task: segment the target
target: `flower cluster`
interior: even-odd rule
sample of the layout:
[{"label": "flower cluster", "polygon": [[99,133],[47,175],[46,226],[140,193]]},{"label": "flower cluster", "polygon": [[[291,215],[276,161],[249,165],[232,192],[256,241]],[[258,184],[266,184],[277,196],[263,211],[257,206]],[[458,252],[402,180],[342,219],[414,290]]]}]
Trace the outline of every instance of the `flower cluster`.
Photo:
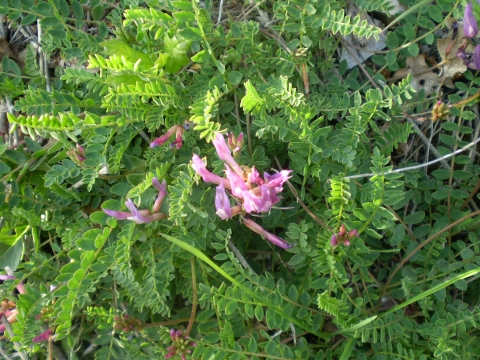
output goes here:
[{"label": "flower cluster", "polygon": [[359,236],[359,234],[357,230],[351,230],[348,233],[344,224],[342,224],[339,229],[337,233],[332,235],[331,240],[331,244],[332,246],[336,246],[340,244],[342,244],[346,246],[350,246],[350,240],[354,238]]},{"label": "flower cluster", "polygon": [[445,103],[443,103],[440,99],[435,105],[432,111],[432,122],[434,122],[438,120],[443,120],[447,119],[450,113],[450,107],[445,107]]},{"label": "flower cluster", "polygon": [[145,326],[145,324],[141,321],[136,318],[129,315],[122,315],[118,316],[114,316],[114,329],[121,330],[124,332],[130,332],[136,330],[142,330]]},{"label": "flower cluster", "polygon": [[190,349],[198,345],[194,342],[189,340],[187,335],[183,333],[183,332],[179,330],[171,329],[170,332],[170,336],[172,341],[172,345],[166,349],[169,351],[166,356],[165,354],[165,359],[169,359],[179,354],[182,360],[186,360],[186,354],[191,354],[192,350]]},{"label": "flower cluster", "polygon": [[175,134],[175,140],[171,143],[170,144],[171,148],[176,147],[174,148],[178,149],[182,148],[183,144],[182,135],[183,135],[184,127],[183,127],[179,125],[174,125],[163,135],[157,138],[151,142],[150,147],[151,148],[155,148],[155,147],[163,145],[165,143]]},{"label": "flower cluster", "polygon": [[73,149],[68,151],[67,153],[73,161],[79,164],[83,163],[86,159],[85,153],[85,149],[81,146],[77,144],[75,145],[77,146]]},{"label": "flower cluster", "polygon": [[157,178],[153,178],[152,181],[153,186],[159,191],[159,193],[155,202],[152,209],[153,213],[148,210],[138,210],[135,205],[131,199],[127,199],[125,203],[126,207],[130,210],[130,212],[118,211],[114,210],[104,209],[103,210],[107,215],[112,216],[120,220],[128,219],[134,221],[138,224],[148,223],[166,218],[167,215],[163,213],[159,213],[160,208],[167,193],[165,179],[161,184]]},{"label": "flower cluster", "polygon": [[[229,144],[228,146],[223,135],[217,133],[213,142],[215,148],[220,159],[224,161],[226,178],[221,177],[208,171],[201,158],[195,154],[193,155],[192,164],[193,169],[202,177],[203,181],[217,184],[215,203],[217,215],[223,220],[229,219],[236,215],[244,213],[261,212],[269,212],[273,205],[277,204],[281,199],[278,195],[283,189],[283,185],[290,177],[291,171],[285,170],[273,175],[265,173],[263,179],[255,168],[241,167],[236,161],[230,152],[232,147],[238,152],[243,144],[243,134],[235,139],[232,133],[229,137]],[[265,237],[267,240],[283,248],[287,249],[293,246],[276,236],[267,232],[257,224],[250,220],[244,220],[244,224],[251,229]],[[236,205],[232,207],[230,203],[230,199],[227,193],[227,189],[229,194],[234,200]]]}]

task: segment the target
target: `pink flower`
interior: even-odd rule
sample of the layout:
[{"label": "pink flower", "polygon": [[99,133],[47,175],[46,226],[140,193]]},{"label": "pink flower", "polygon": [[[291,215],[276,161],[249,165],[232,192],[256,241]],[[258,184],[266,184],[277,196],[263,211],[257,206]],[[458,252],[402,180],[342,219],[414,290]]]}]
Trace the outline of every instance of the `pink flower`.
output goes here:
[{"label": "pink flower", "polygon": [[248,173],[247,178],[250,183],[253,184],[261,185],[265,183],[265,182],[261,177],[259,173],[254,166],[253,168],[252,166],[251,172]]},{"label": "pink flower", "polygon": [[166,141],[167,142],[170,137],[177,131],[178,125],[174,125],[163,135],[152,141],[150,145],[150,148],[155,148],[155,147],[163,145]]},{"label": "pink flower", "polygon": [[245,182],[242,177],[237,174],[236,172],[232,171],[229,165],[225,164],[226,169],[225,172],[226,176],[230,183],[230,189],[232,190],[232,194],[237,197],[241,199],[243,199],[244,195],[243,196],[244,192],[248,191],[247,186]]},{"label": "pink flower", "polygon": [[53,332],[49,329],[47,330],[36,337],[31,341],[35,343],[47,341],[50,337],[52,333]]},{"label": "pink flower", "polygon": [[134,203],[133,203],[131,199],[126,199],[128,200],[124,203],[131,212],[132,216],[128,217],[129,220],[133,220],[134,221],[138,224],[148,223],[153,221],[152,217],[148,216],[144,216],[136,207]]},{"label": "pink flower", "polygon": [[192,160],[192,168],[202,177],[203,181],[208,182],[214,183],[218,185],[222,184],[223,183],[226,188],[230,188],[230,186],[229,182],[225,179],[208,171],[205,166],[205,165],[202,160],[198,155],[194,154]]},{"label": "pink flower", "polygon": [[242,169],[234,159],[228,146],[223,135],[219,133],[217,133],[214,140],[212,142],[216,149],[219,158],[229,164],[237,174],[242,178],[244,173]]},{"label": "pink flower", "polygon": [[278,188],[280,189],[276,192],[280,192],[283,190],[282,185],[292,176],[289,176],[292,171],[293,170],[283,170],[278,173],[271,175],[265,172],[264,174],[265,182],[266,185],[272,188]]},{"label": "pink flower", "polygon": [[229,200],[225,190],[225,188],[223,184],[221,184],[217,186],[216,190],[215,205],[217,210],[216,213],[222,220],[230,219],[232,217],[232,213]]},{"label": "pink flower", "polygon": [[249,219],[244,219],[243,223],[249,228],[253,231],[259,234],[267,240],[275,245],[280,247],[284,249],[289,249],[294,246],[296,246],[294,244],[290,244],[284,240],[277,236],[273,234],[268,232],[262,227],[256,223]]}]

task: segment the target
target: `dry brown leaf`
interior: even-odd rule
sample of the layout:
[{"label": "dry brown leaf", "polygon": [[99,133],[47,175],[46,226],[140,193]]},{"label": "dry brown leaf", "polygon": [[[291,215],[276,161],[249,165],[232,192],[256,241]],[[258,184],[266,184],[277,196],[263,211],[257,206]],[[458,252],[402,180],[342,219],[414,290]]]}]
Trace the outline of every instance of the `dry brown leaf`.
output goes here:
[{"label": "dry brown leaf", "polygon": [[423,56],[419,55],[415,57],[410,57],[406,59],[407,67],[403,69],[398,70],[393,78],[394,79],[404,79],[407,75],[412,74],[412,81],[410,85],[417,91],[424,89],[427,96],[438,90],[438,88],[442,81],[442,77],[440,77],[435,73],[432,72],[433,68],[428,67]]},{"label": "dry brown leaf", "polygon": [[[450,45],[452,38],[453,31],[451,30],[446,38],[437,40],[437,49],[441,57],[442,61],[449,61],[442,67],[442,71],[441,75],[445,78],[445,85],[453,88],[453,82],[450,81],[455,75],[464,73],[467,69],[467,67],[462,60],[457,58],[456,55],[457,51],[462,44],[464,37],[463,26],[459,25],[458,28],[458,33],[452,46]],[[469,44],[465,50],[467,52],[473,53],[475,49],[474,45]],[[447,48],[450,48],[450,51],[448,55],[446,54]],[[448,84],[446,81],[450,80]]]}]

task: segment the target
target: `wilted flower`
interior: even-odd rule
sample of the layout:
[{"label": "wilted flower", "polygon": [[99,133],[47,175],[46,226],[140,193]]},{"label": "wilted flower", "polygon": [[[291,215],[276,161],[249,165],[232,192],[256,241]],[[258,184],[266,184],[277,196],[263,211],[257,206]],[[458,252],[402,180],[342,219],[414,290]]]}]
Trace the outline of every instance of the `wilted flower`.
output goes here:
[{"label": "wilted flower", "polygon": [[273,234],[268,232],[262,227],[253,221],[249,219],[244,219],[243,221],[244,225],[245,225],[253,231],[259,234],[267,240],[275,245],[280,247],[284,249],[289,249],[294,246],[296,245],[294,244],[290,244],[276,235]]},{"label": "wilted flower", "polygon": [[165,356],[164,359],[169,359],[177,355],[181,357],[182,360],[186,360],[186,355],[192,353],[191,347],[192,348],[198,345],[194,342],[189,340],[188,336],[179,330],[171,329],[170,332],[170,336],[172,341],[172,345],[166,349],[169,351]]},{"label": "wilted flower", "polygon": [[342,224],[339,229],[337,233],[332,235],[331,240],[331,244],[332,246],[336,246],[340,244],[342,244],[346,246],[350,246],[351,245],[350,240],[354,238],[354,237],[358,237],[359,235],[358,231],[354,229],[348,232],[347,232],[346,228],[344,224]]},{"label": "wilted flower", "polygon": [[471,2],[466,5],[465,10],[463,22],[463,25],[465,37],[470,39],[476,36],[478,32],[478,28],[477,21],[473,12],[473,5]]},{"label": "wilted flower", "polygon": [[36,343],[41,342],[48,341],[48,340],[52,334],[52,331],[49,329],[48,329],[33,339],[32,342]]}]

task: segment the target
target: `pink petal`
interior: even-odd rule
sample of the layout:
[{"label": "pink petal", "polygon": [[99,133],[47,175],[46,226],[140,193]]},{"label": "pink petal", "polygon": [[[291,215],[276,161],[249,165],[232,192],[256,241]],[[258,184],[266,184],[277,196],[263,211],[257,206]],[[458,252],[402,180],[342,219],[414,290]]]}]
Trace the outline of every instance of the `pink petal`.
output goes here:
[{"label": "pink petal", "polygon": [[216,213],[223,221],[232,217],[232,213],[228,196],[227,196],[224,185],[222,184],[221,184],[217,186],[216,191],[215,203],[216,209]]},{"label": "pink petal", "polygon": [[225,188],[230,188],[230,183],[225,179],[219,176],[212,173],[206,169],[205,165],[202,160],[198,155],[194,154],[192,160],[192,167],[202,178],[204,182],[209,182],[214,183],[218,185],[222,183],[224,184]]},{"label": "pink petal", "polygon": [[239,176],[243,176],[243,170],[234,159],[232,155],[231,156],[231,151],[227,144],[223,135],[219,133],[217,133],[214,140],[212,142],[216,149],[219,158],[229,164],[233,169]]}]

